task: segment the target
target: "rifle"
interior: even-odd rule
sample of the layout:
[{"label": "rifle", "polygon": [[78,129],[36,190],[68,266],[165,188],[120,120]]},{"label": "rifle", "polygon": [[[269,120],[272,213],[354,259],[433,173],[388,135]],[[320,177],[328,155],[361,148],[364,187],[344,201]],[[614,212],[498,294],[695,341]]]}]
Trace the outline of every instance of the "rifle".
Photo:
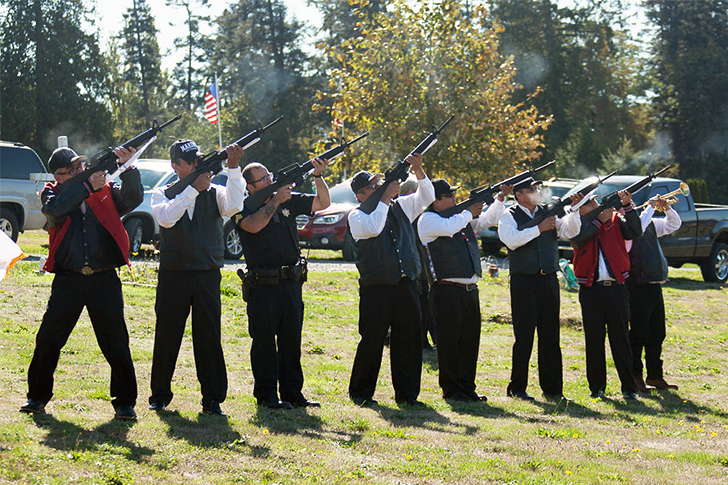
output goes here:
[{"label": "rifle", "polygon": [[[278,171],[274,181],[270,184],[251,194],[245,199],[244,206],[248,211],[255,212],[263,206],[268,198],[276,191],[282,187],[293,184],[300,186],[305,178],[314,170],[312,159],[302,164],[295,163]],[[366,132],[354,139],[349,141],[342,139],[340,144],[313,158],[325,159],[329,161],[343,154],[348,147],[370,134]]]},{"label": "rifle", "polygon": [[[164,193],[168,200],[172,200],[194,182],[199,175],[206,173],[218,174],[222,169],[222,162],[228,158],[228,154],[224,150],[220,152],[213,150],[205,155],[197,161],[197,166],[194,171],[167,188]],[[272,126],[279,122],[283,117],[281,116],[264,127],[259,121],[259,127],[234,142],[245,150],[259,141],[263,133]]]},{"label": "rifle", "polygon": [[[371,214],[376,208],[384,193],[389,185],[396,180],[403,181],[408,177],[410,164],[404,158],[391,166],[386,170],[383,184],[374,191],[366,201],[359,205],[359,209],[367,214]],[[425,154],[438,140],[438,135],[450,122],[455,117],[452,115],[438,128],[433,125],[433,129],[415,148],[410,154]]]},{"label": "rifle", "polygon": [[492,204],[496,193],[500,191],[500,185],[513,185],[517,184],[538,172],[556,163],[554,160],[548,163],[534,169],[524,171],[514,176],[489,186],[483,185],[472,190],[468,199],[454,206],[439,213],[441,217],[448,218],[467,209],[470,205],[481,202],[487,205]]},{"label": "rifle", "polygon": [[[582,225],[590,222],[600,215],[601,212],[609,208],[617,210],[622,207],[621,199],[619,198],[618,191],[614,191],[602,198],[601,204],[595,209],[582,217]],[[651,171],[648,175],[634,183],[624,189],[632,195],[650,184],[652,180],[670,168],[671,168],[671,164],[656,172]]]},{"label": "rifle", "polygon": [[[83,182],[96,172],[103,171],[110,173],[114,173],[118,167],[116,155],[113,154],[114,149],[109,147],[89,157],[86,164],[86,169],[67,180],[62,184],[58,185],[59,192],[61,192],[73,184]],[[155,118],[151,127],[120,146],[127,149],[131,147],[137,149],[159,133],[162,129],[181,118],[180,114],[160,125]]]},{"label": "rifle", "polygon": [[[571,196],[555,201],[550,202],[546,207],[546,210],[535,217],[526,223],[518,227],[518,230],[524,230],[538,225],[544,220],[553,216],[563,217],[566,214],[564,208],[569,205],[573,205],[572,199],[573,193]],[[617,173],[618,171],[616,170],[605,177],[600,179],[597,175],[597,180],[579,190],[577,193],[585,196],[598,187],[602,183]]]}]

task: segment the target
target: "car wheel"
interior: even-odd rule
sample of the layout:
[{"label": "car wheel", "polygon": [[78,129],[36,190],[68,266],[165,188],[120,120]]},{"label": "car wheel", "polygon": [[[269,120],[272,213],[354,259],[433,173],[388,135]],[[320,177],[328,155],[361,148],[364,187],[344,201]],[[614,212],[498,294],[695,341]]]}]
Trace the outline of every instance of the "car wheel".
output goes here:
[{"label": "car wheel", "polygon": [[225,259],[240,259],[243,254],[242,242],[240,236],[233,223],[229,222],[225,227],[224,232],[224,253]]},{"label": "car wheel", "polygon": [[708,258],[702,261],[700,265],[701,271],[704,281],[709,282],[725,283],[728,278],[728,244],[722,243],[715,243]]},{"label": "car wheel", "polygon": [[0,231],[3,232],[15,242],[17,242],[19,231],[19,223],[16,215],[9,209],[0,209]]},{"label": "car wheel", "polygon": [[143,226],[142,221],[138,218],[130,218],[125,221],[124,224],[130,243],[130,255],[134,255],[140,252],[143,239]]},{"label": "car wheel", "polygon": [[344,241],[342,251],[342,256],[345,261],[355,261],[356,260],[353,244],[353,240],[351,234],[347,229]]}]

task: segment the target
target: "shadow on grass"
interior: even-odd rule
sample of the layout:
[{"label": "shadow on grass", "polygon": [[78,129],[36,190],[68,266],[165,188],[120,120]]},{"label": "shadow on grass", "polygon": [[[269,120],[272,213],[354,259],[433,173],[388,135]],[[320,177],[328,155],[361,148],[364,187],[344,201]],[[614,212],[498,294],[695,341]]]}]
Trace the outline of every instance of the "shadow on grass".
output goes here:
[{"label": "shadow on grass", "polygon": [[640,394],[640,399],[646,401],[651,401],[659,406],[656,408],[648,408],[640,410],[646,415],[663,415],[668,414],[684,416],[684,420],[699,422],[707,415],[712,414],[721,418],[728,418],[728,411],[724,410],[720,408],[707,406],[695,403],[693,400],[681,396],[678,390],[667,390],[653,391],[648,394]]},{"label": "shadow on grass", "polygon": [[177,411],[162,411],[157,413],[158,418],[167,425],[167,434],[172,438],[183,439],[193,446],[208,448],[219,447],[221,444],[228,445],[240,442],[241,436],[238,432],[233,430],[228,419],[218,416],[199,414],[196,420],[184,417]]},{"label": "shadow on grass", "polygon": [[295,408],[291,410],[270,409],[263,406],[257,406],[255,415],[250,420],[251,424],[259,427],[268,429],[270,433],[283,434],[310,433],[314,435],[321,432],[323,428],[323,421],[317,414],[310,414],[307,408]]},{"label": "shadow on grass", "polygon": [[718,283],[707,283],[705,282],[683,277],[670,277],[669,281],[664,284],[665,287],[680,290],[694,291],[699,290],[718,290],[722,285]]},{"label": "shadow on grass", "polygon": [[127,439],[128,432],[136,424],[132,422],[120,421],[113,419],[100,425],[94,429],[86,429],[68,421],[61,421],[49,414],[34,414],[32,418],[36,425],[48,431],[41,443],[55,449],[72,452],[82,452],[86,451],[111,453],[135,462],[144,462],[146,457],[151,456],[156,452],[152,449],[141,446]]},{"label": "shadow on grass", "polygon": [[328,428],[324,430],[324,422],[317,414],[310,414],[306,408],[295,408],[291,410],[277,410],[259,406],[255,414],[249,420],[251,424],[266,430],[272,435],[282,434],[287,435],[297,435],[316,440],[327,440],[335,442],[339,445],[347,447],[356,445],[363,439],[363,433],[344,431],[339,431]]},{"label": "shadow on grass", "polygon": [[464,434],[469,435],[476,433],[478,430],[478,426],[462,425],[451,421],[450,419],[428,406],[425,408],[413,408],[406,406],[398,408],[393,408],[378,406],[373,407],[383,419],[389,422],[392,426],[399,427],[415,427],[434,430],[442,433],[461,434],[456,431],[444,428],[449,427],[455,429],[459,427],[465,427]]}]

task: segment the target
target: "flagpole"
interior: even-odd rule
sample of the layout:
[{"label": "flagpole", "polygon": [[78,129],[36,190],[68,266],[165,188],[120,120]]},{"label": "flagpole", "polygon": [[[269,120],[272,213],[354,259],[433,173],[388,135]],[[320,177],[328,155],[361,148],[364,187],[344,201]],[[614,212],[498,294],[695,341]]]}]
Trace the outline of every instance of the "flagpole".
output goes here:
[{"label": "flagpole", "polygon": [[220,104],[221,106],[220,86],[217,80],[217,76],[215,72],[214,76],[215,80],[215,84],[217,91],[217,108],[216,106],[217,114],[219,142],[219,149],[221,152],[223,148],[221,134],[221,127]]}]

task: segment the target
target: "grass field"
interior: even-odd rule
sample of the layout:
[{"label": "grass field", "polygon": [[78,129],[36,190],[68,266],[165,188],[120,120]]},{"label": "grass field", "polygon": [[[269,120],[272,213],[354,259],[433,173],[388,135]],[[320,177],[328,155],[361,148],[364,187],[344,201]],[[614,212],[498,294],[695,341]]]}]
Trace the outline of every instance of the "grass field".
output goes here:
[{"label": "grass field", "polygon": [[665,291],[668,325],[664,356],[667,378],[680,386],[679,391],[656,392],[630,404],[621,399],[618,378],[609,360],[608,400],[588,398],[581,317],[576,293],[562,292],[562,334],[565,392],[574,402],[554,404],[540,398],[534,354],[529,391],[538,398],[532,404],[504,397],[510,369],[512,337],[507,279],[487,279],[480,284],[482,326],[477,385],[489,403],[450,405],[442,400],[437,383],[437,359],[433,352],[424,355],[421,399],[429,406],[426,410],[398,409],[393,399],[387,351],[375,397],[381,405],[375,409],[358,408],[346,398],[348,379],[357,342],[357,273],[312,273],[304,289],[306,312],[303,337],[304,394],[323,403],[322,409],[283,411],[258,410],[252,395],[247,319],[236,274],[223,272],[223,344],[228,368],[229,394],[223,408],[231,417],[227,420],[200,415],[200,397],[189,333],[184,340],[173,384],[175,395],[167,413],[154,414],[146,409],[154,332],[155,271],[146,266],[122,270],[127,319],[139,385],[138,423],[128,424],[113,421],[108,388],[109,371],[84,314],[63,351],[56,374],[55,393],[46,415],[29,416],[18,412],[27,391],[26,377],[37,331],[49,295],[52,275],[37,273],[38,263],[26,263],[14,268],[0,286],[0,483],[188,484],[271,483],[503,483],[558,484],[564,483],[719,484],[728,483],[728,383],[726,379],[728,294],[722,286],[703,283],[695,269],[674,270]]}]

